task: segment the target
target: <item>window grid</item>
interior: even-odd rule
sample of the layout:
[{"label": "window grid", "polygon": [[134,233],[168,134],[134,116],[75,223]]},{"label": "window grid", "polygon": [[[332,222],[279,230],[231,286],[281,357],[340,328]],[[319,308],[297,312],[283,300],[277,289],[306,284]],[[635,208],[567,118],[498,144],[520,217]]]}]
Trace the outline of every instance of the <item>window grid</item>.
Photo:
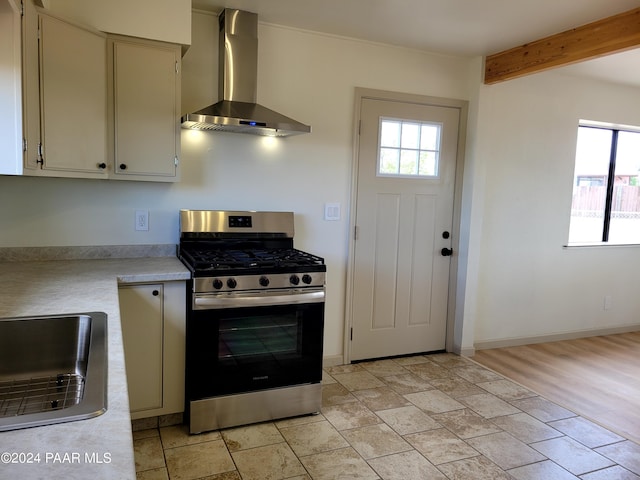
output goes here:
[{"label": "window grid", "polygon": [[378,151],[378,176],[411,177],[437,177],[440,148],[441,125],[439,124],[386,118],[380,117],[380,131]]}]

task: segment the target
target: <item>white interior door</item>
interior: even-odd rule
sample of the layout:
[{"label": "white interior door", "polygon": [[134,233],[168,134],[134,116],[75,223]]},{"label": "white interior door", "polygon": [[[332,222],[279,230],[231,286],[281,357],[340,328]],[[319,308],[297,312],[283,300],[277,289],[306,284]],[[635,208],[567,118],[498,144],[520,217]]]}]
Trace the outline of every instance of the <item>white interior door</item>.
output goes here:
[{"label": "white interior door", "polygon": [[355,219],[356,227],[352,278],[351,341],[350,360],[369,359],[445,349],[447,319],[450,255],[451,237],[460,108],[368,98],[361,100]]}]

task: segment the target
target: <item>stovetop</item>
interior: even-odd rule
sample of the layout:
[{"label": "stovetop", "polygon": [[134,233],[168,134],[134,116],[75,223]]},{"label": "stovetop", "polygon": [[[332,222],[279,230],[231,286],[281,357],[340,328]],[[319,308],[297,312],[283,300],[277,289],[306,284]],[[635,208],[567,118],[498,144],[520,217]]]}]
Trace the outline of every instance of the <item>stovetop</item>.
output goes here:
[{"label": "stovetop", "polygon": [[[180,210],[180,234],[179,257],[191,271],[194,277],[223,277],[235,286],[236,280],[232,276],[308,274],[327,272],[323,258],[295,249],[293,245],[294,227],[294,212],[221,211],[217,210]],[[310,276],[299,275],[301,279],[307,278],[323,277],[322,275]],[[268,284],[272,281],[263,279],[261,283]]]},{"label": "stovetop", "polygon": [[201,248],[193,245],[187,248],[182,248],[180,254],[182,260],[196,276],[217,274],[222,275],[245,275],[269,273],[294,273],[327,271],[323,258],[292,248],[281,248],[221,249]]}]

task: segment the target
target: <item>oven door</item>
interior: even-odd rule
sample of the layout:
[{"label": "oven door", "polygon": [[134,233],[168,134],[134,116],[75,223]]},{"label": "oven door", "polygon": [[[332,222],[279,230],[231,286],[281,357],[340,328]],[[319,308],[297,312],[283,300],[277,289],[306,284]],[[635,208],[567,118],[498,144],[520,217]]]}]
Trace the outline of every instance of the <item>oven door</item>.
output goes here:
[{"label": "oven door", "polygon": [[197,296],[191,306],[187,321],[187,337],[186,380],[187,400],[196,400],[216,396],[288,386],[320,382],[322,377],[322,359],[324,312],[324,292],[309,303],[297,303],[295,294],[291,296],[291,301],[287,303],[281,301],[282,295],[274,296],[278,299],[271,306],[263,297],[257,302],[238,302],[244,307],[203,307],[208,302],[201,302],[199,307],[193,308],[197,303]]}]

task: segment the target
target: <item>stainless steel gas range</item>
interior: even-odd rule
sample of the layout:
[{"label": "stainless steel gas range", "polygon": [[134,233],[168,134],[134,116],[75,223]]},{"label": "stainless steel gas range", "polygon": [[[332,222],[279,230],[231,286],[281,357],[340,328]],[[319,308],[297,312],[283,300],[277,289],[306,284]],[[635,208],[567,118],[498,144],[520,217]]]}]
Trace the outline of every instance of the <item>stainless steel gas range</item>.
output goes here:
[{"label": "stainless steel gas range", "polygon": [[181,210],[179,257],[192,273],[187,289],[186,356],[186,416],[192,433],[280,418],[319,412],[321,407],[321,389],[326,267],[322,258],[293,248],[294,218],[293,212],[264,212]]}]

